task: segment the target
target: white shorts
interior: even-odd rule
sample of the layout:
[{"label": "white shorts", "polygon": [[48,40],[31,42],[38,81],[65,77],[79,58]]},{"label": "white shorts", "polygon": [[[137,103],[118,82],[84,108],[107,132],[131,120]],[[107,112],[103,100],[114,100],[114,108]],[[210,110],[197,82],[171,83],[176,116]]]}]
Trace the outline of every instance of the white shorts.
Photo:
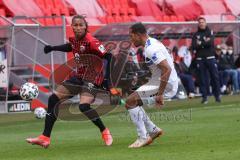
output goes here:
[{"label": "white shorts", "polygon": [[[152,79],[150,79],[149,82],[148,82],[137,89],[136,91],[140,97],[142,101],[143,104],[154,104],[155,102],[155,97],[157,94],[159,90],[160,82],[160,80]],[[170,82],[169,81],[165,89],[164,93],[164,97],[165,99],[169,99],[173,97],[177,94],[178,88],[178,80]]]}]

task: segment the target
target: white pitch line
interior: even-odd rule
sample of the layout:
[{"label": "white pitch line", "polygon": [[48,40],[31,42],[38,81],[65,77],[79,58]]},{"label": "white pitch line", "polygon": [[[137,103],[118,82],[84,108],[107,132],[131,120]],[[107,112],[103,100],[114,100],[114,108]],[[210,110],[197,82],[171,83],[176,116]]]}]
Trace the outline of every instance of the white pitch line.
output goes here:
[{"label": "white pitch line", "polygon": [[[221,109],[226,108],[227,110],[227,107],[233,107],[237,105],[235,104],[231,104],[227,105],[220,105],[206,106],[194,108],[189,108],[179,109],[173,110],[163,111],[161,112],[166,112],[181,111],[185,111],[191,109],[192,110],[196,110],[194,111],[199,110],[208,110],[217,109]],[[240,110],[240,106],[238,109]]]}]

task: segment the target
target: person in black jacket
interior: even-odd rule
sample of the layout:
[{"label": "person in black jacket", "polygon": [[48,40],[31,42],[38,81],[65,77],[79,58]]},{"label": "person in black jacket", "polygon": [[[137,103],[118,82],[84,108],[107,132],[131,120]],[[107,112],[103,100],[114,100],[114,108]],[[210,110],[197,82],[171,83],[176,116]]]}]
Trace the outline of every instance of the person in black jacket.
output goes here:
[{"label": "person in black jacket", "polygon": [[240,88],[240,54],[239,52],[238,57],[235,62],[235,65],[237,69],[238,73],[238,78],[239,90]]},{"label": "person in black jacket", "polygon": [[239,92],[238,76],[238,72],[237,69],[235,69],[233,53],[233,48],[231,46],[227,47],[226,45],[223,45],[220,54],[216,52],[216,56],[218,64],[219,70],[221,72],[223,72],[223,85],[221,89],[221,92],[224,92],[226,90],[226,86],[227,86],[229,80],[231,79],[235,95],[236,94]]},{"label": "person in black jacket", "polygon": [[198,20],[198,31],[193,35],[192,42],[193,53],[195,53],[196,61],[197,65],[197,69],[199,73],[200,85],[200,89],[202,93],[202,101],[203,105],[208,103],[207,92],[209,85],[208,79],[205,77],[208,77],[208,71],[212,82],[213,93],[215,97],[216,102],[221,102],[220,97],[220,89],[219,80],[218,69],[216,61],[214,54],[214,40],[213,31],[210,30],[206,23],[206,19],[202,17],[201,16]]}]

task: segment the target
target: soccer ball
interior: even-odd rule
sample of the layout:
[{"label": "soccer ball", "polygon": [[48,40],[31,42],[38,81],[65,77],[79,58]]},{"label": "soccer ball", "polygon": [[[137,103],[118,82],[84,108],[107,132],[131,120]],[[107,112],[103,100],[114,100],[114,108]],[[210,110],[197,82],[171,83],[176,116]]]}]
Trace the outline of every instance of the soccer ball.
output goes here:
[{"label": "soccer ball", "polygon": [[37,119],[41,119],[45,118],[46,114],[47,113],[45,109],[41,107],[39,107],[34,110],[34,114]]},{"label": "soccer ball", "polygon": [[29,100],[27,101],[37,98],[38,94],[39,94],[39,90],[37,85],[29,82],[28,82],[26,83],[25,83],[21,86],[20,91],[20,95],[23,100]]}]

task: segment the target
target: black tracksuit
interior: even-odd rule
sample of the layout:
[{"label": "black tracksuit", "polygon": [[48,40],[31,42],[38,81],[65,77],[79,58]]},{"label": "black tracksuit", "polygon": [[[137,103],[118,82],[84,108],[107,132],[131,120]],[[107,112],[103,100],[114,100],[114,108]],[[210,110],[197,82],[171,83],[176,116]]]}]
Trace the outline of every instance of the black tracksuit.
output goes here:
[{"label": "black tracksuit", "polygon": [[207,92],[209,89],[209,82],[208,73],[209,73],[213,90],[213,93],[217,101],[218,100],[220,99],[220,89],[219,80],[218,69],[214,53],[214,39],[213,32],[207,27],[203,30],[199,28],[198,27],[198,31],[193,35],[192,42],[192,47],[193,51],[196,55],[197,71],[198,69],[199,74],[200,84],[200,88],[202,95],[203,99],[206,100],[207,98]]}]

